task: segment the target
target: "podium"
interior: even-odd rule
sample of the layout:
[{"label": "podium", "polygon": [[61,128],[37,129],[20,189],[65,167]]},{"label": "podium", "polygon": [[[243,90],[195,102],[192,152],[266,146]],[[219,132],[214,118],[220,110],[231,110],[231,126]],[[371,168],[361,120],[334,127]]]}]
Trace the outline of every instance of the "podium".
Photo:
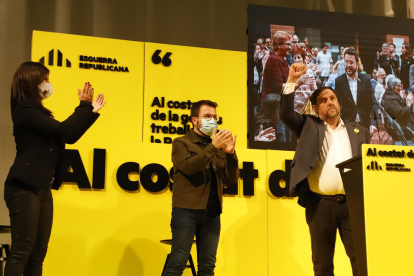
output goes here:
[{"label": "podium", "polygon": [[414,147],[404,146],[374,145],[362,145],[362,156],[355,157],[337,165],[341,173],[346,195],[353,235],[358,276],[403,275],[414,275]]}]

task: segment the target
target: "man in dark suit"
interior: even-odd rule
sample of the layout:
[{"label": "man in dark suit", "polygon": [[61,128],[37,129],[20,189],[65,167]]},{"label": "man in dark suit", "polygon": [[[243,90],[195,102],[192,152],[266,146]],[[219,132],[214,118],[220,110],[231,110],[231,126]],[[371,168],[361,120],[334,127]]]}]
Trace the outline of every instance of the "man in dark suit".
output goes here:
[{"label": "man in dark suit", "polygon": [[387,43],[383,43],[382,46],[382,51],[378,59],[378,61],[379,67],[383,68],[386,71],[387,75],[391,74],[397,76],[397,70],[395,69],[399,67],[399,60],[395,60],[397,59],[391,55],[389,46]]},{"label": "man in dark suit", "polygon": [[371,120],[370,115],[372,112],[374,103],[376,103],[372,86],[369,76],[361,74],[358,74],[357,69],[359,65],[359,57],[357,51],[350,48],[345,51],[344,60],[345,58],[345,67],[346,73],[336,78],[335,85],[336,94],[342,111],[341,117],[346,121],[355,122],[365,127],[370,129],[371,133],[374,130],[375,120]]},{"label": "man in dark suit", "polygon": [[315,276],[333,276],[333,259],[335,247],[336,234],[338,229],[346,251],[350,259],[354,275],[356,275],[356,265],[352,235],[345,193],[340,174],[335,165],[361,153],[361,144],[369,143],[370,135],[368,130],[354,122],[344,122],[340,116],[340,106],[334,91],[328,87],[321,87],[314,92],[311,97],[312,108],[318,116],[294,113],[293,105],[295,84],[299,77],[306,72],[306,67],[302,64],[295,64],[290,67],[287,83],[282,96],[280,114],[281,119],[299,138],[294,158],[291,164],[290,191],[293,196],[299,196],[299,204],[306,208],[306,218],[310,232],[312,248],[312,258]]}]

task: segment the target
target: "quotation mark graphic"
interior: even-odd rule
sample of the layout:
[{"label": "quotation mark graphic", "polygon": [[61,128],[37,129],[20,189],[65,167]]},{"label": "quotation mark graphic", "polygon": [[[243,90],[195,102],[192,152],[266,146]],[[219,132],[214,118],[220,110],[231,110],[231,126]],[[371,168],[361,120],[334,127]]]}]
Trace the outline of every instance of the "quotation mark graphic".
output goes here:
[{"label": "quotation mark graphic", "polygon": [[170,66],[172,62],[170,58],[169,58],[172,54],[171,52],[167,52],[161,60],[160,54],[162,50],[156,50],[153,55],[152,57],[152,61],[154,64],[158,64],[162,62],[163,65],[167,67]]}]

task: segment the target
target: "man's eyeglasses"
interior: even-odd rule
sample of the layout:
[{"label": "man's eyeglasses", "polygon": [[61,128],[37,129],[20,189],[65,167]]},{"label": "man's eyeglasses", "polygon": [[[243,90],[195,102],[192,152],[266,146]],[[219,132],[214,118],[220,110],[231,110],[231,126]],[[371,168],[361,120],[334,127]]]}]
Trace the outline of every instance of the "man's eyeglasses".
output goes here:
[{"label": "man's eyeglasses", "polygon": [[207,121],[211,121],[209,120],[213,119],[217,122],[219,117],[217,115],[211,116],[213,115],[206,115],[202,116],[198,116],[198,118],[203,118],[207,120]]},{"label": "man's eyeglasses", "polygon": [[288,47],[292,47],[294,45],[291,43],[282,43],[280,44],[284,44],[288,46]]}]

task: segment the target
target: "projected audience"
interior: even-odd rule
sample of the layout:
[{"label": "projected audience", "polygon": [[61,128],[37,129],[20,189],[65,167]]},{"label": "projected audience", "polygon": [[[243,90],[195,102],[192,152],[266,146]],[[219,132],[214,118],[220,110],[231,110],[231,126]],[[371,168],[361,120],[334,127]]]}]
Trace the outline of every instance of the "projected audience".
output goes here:
[{"label": "projected audience", "polygon": [[266,38],[265,43],[265,47],[267,51],[270,51],[272,47],[272,41],[270,37],[268,38]]},{"label": "projected audience", "polygon": [[344,46],[340,46],[340,53],[341,55],[338,55],[337,60],[337,61],[341,61],[339,60],[343,59],[343,55],[342,57],[343,51],[344,53],[345,47]]},{"label": "projected audience", "polygon": [[335,91],[335,81],[338,76],[338,72],[336,68],[334,67],[332,72],[329,77],[327,81],[326,81],[324,86],[327,87],[331,87],[333,91],[334,89]]},{"label": "projected audience", "polygon": [[292,50],[289,55],[285,57],[286,60],[289,66],[289,67],[294,63],[293,58],[293,53],[298,52],[299,49],[298,48],[299,39],[297,35],[293,33],[291,33],[292,39]]},{"label": "projected audience", "polygon": [[339,56],[338,54],[338,60],[333,67],[333,71],[336,71],[337,76],[340,76],[345,73],[345,69],[344,52],[349,48],[345,48],[341,47],[341,51]]},{"label": "projected audience", "polygon": [[[292,50],[293,44],[292,37],[288,32],[278,31],[273,35],[273,49],[266,62],[263,74],[263,82],[261,106],[263,106],[264,98],[269,94],[276,94],[280,100],[280,95],[287,80],[289,69],[288,63],[285,58],[289,56]],[[278,120],[277,124],[277,135],[282,143],[291,143],[291,136],[292,132],[284,125],[282,121]]]},{"label": "projected audience", "polygon": [[329,76],[332,71],[333,67],[333,63],[331,55],[328,51],[329,47],[326,43],[322,43],[322,49],[318,54],[316,59],[317,63],[319,66],[318,68],[322,70],[322,71],[319,77],[321,81],[321,85],[323,86],[326,81],[329,77]]},{"label": "projected audience", "polygon": [[265,47],[263,44],[257,44],[256,42],[255,46],[254,59],[254,66],[253,70],[254,76],[254,90],[255,98],[254,96],[255,101],[253,102],[254,106],[258,106],[255,109],[255,113],[259,112],[258,111],[258,107],[261,101],[261,97],[263,77],[263,70],[268,57],[269,57],[269,52]]},{"label": "projected audience", "polygon": [[[314,114],[314,113],[311,107],[310,101],[310,97],[317,88],[315,77],[313,71],[308,69],[306,73],[299,78],[296,84],[296,91],[294,101],[294,109],[297,113],[304,114]],[[294,63],[306,64],[303,60],[304,55],[300,53],[296,53],[294,56]],[[314,68],[313,64],[306,63],[307,68]]]},{"label": "projected audience", "polygon": [[350,48],[345,51],[344,57],[346,73],[335,79],[335,88],[338,100],[341,106],[342,113],[341,116],[345,121],[356,122],[367,128],[369,128],[372,134],[374,126],[370,127],[372,108],[374,103],[372,85],[369,76],[356,72],[359,65],[359,56],[356,50]]},{"label": "projected audience", "polygon": [[304,41],[299,41],[297,49],[296,53],[295,51],[294,54],[299,53],[303,58],[306,55],[307,51],[306,45]]},{"label": "projected audience", "polygon": [[401,50],[402,54],[400,58],[400,76],[403,88],[406,92],[408,92],[410,87],[410,77],[409,79],[410,73],[410,68],[414,63],[413,54],[413,50],[410,44],[408,43],[403,43],[402,46]]},{"label": "projected audience", "polygon": [[312,59],[313,63],[317,64],[315,63],[317,63],[317,58],[318,52],[319,52],[317,47],[313,47],[315,48],[312,48],[311,52],[313,60]]},{"label": "projected audience", "polygon": [[[279,96],[285,85],[289,67],[295,63],[306,63],[307,71],[298,81],[295,88],[294,111],[300,114],[310,114],[315,115],[310,105],[309,98],[318,87],[329,87],[336,90],[342,112],[341,116],[344,120],[357,123],[369,129],[373,143],[393,144],[411,140],[411,135],[408,130],[400,132],[404,139],[396,135],[390,135],[395,130],[389,129],[397,124],[412,128],[414,122],[399,122],[393,116],[387,100],[396,100],[394,94],[387,93],[387,98],[383,99],[387,86],[387,81],[392,77],[399,77],[401,81],[401,91],[399,95],[406,105],[410,108],[411,91],[414,91],[414,66],[413,49],[409,43],[402,43],[401,48],[401,57],[397,53],[397,46],[393,43],[383,43],[377,52],[371,75],[367,75],[363,70],[362,62],[358,52],[353,45],[339,46],[339,54],[336,58],[334,64],[328,43],[321,42],[321,51],[313,45],[311,46],[309,38],[305,37],[301,41],[301,37],[294,33],[290,34],[282,31],[277,31],[271,39],[266,37],[266,46],[262,46],[264,41],[261,37],[255,45],[254,59],[255,63],[254,74],[255,93],[258,100],[254,105],[254,140],[266,142],[276,141],[280,143],[292,143],[292,133],[278,117],[279,108],[275,107],[276,118],[271,120],[273,125],[268,125],[269,121],[263,122],[265,114],[270,114],[268,110],[262,110],[269,105],[264,106],[265,99],[280,102]],[[276,97],[266,97],[271,94],[275,93]],[[397,85],[391,89],[399,89]],[[390,112],[386,112],[384,104]],[[268,47],[271,41],[273,46]]]},{"label": "projected audience", "polygon": [[386,88],[387,88],[386,84],[389,78],[394,76],[390,74],[391,75],[386,76],[386,73],[384,69],[383,68],[379,68],[378,70],[377,77],[377,83],[374,90],[374,96],[377,102],[377,103],[381,103],[382,96],[384,93]]},{"label": "projected audience", "polygon": [[265,97],[263,105],[259,113],[255,117],[255,141],[260,141],[271,142],[276,140],[276,135],[275,131],[277,126],[279,105],[280,100],[278,94],[270,94]]},{"label": "projected audience", "polygon": [[375,67],[374,67],[371,74],[371,83],[373,91],[375,91],[375,88],[377,84],[377,77],[378,71],[377,69],[379,68]]},{"label": "projected audience", "polygon": [[379,57],[379,66],[385,70],[387,75],[390,74],[396,75],[397,72],[396,71],[398,67],[399,60],[395,59],[395,55],[394,58],[393,58],[390,53],[389,46],[386,42],[382,46],[382,51]]},{"label": "projected audience", "polygon": [[385,111],[389,116],[386,117],[386,123],[387,129],[395,142],[396,145],[414,145],[412,140],[413,134],[411,127],[414,118],[413,107],[413,100],[414,96],[410,91],[405,98],[405,94],[402,90],[401,80],[395,77],[391,77],[387,83],[387,89],[382,97],[381,104]]},{"label": "projected audience", "polygon": [[400,66],[399,61],[400,63],[400,59],[399,55],[396,54],[396,47],[394,43],[391,43],[387,46],[389,46],[389,53],[391,60],[392,60],[395,67],[396,74],[394,75],[398,75],[400,70]]},{"label": "projected audience", "polygon": [[381,52],[381,48],[377,50],[375,59],[374,60],[374,67],[378,68],[379,66],[379,59]]},{"label": "projected audience", "polygon": [[[388,122],[386,119],[388,115],[384,110],[381,104],[383,94],[384,94],[388,86],[386,84],[390,78],[395,78],[391,75],[386,76],[384,69],[380,68],[379,67],[377,77],[377,83],[374,94],[376,102],[373,107],[373,115],[375,124],[374,125],[376,129],[372,134],[371,143],[380,144],[392,144],[395,142],[391,136],[387,129],[386,122]],[[389,124],[388,128],[393,125]]]},{"label": "projected audience", "polygon": [[312,50],[310,48],[309,40],[306,36],[303,40],[305,43],[307,51],[308,51]]}]

